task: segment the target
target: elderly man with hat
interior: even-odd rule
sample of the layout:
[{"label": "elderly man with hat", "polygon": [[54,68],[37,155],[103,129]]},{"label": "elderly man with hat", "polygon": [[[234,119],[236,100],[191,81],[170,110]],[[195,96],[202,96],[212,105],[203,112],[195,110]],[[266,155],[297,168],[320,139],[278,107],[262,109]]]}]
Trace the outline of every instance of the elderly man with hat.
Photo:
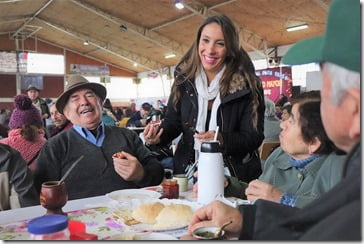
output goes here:
[{"label": "elderly man with hat", "polygon": [[321,105],[321,113],[323,124],[328,135],[335,145],[348,153],[345,164],[342,180],[332,189],[310,204],[301,209],[280,205],[272,202],[259,199],[252,205],[242,205],[237,209],[216,201],[195,211],[189,227],[190,232],[199,227],[212,225],[219,226],[232,219],[233,223],[226,227],[225,231],[242,239],[270,240],[335,241],[362,240],[361,185],[361,149],[360,145],[361,135],[360,131],[361,109],[360,82],[361,64],[360,60],[361,40],[360,36],[361,32],[360,4],[359,0],[332,0],[327,21],[326,32],[321,36],[301,41],[290,49],[282,61],[287,64],[302,64],[314,62],[320,63],[323,81]]},{"label": "elderly man with hat", "polygon": [[30,84],[26,90],[27,94],[27,96],[31,99],[34,106],[40,111],[41,117],[42,117],[44,126],[46,126],[46,119],[49,118],[50,114],[48,106],[45,100],[42,99],[39,95],[40,90],[35,86],[31,84]]},{"label": "elderly man with hat", "polygon": [[[38,160],[38,164],[35,171],[35,184],[38,190],[43,182],[51,180],[60,180],[65,173],[80,156],[84,155],[83,159],[79,162],[65,180],[67,187],[69,199],[75,199],[103,195],[109,192],[122,189],[137,188],[161,184],[165,171],[160,163],[143,144],[137,134],[128,129],[105,125],[101,119],[103,102],[106,96],[106,89],[102,84],[88,82],[84,77],[76,75],[70,77],[64,93],[59,96],[56,103],[57,110],[64,115],[73,124],[72,128],[61,133],[54,137],[50,138],[41,151]],[[113,155],[119,152],[123,152],[123,158],[118,158]]]}]

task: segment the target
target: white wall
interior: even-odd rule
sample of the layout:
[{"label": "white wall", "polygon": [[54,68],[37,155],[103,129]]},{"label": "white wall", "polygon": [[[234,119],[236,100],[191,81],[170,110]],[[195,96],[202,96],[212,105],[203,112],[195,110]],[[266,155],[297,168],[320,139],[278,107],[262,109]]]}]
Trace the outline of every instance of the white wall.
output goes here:
[{"label": "white wall", "polygon": [[306,77],[306,91],[317,90],[321,90],[322,88],[322,77],[321,72],[317,71],[313,71],[311,72],[307,72]]}]

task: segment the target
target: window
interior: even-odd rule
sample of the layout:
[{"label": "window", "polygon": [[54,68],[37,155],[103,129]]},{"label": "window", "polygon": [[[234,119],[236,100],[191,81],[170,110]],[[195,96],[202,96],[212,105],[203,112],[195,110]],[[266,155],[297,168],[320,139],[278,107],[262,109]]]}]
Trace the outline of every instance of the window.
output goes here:
[{"label": "window", "polygon": [[131,98],[135,99],[137,96],[137,90],[136,86],[133,82],[132,78],[114,77],[110,77],[110,83],[101,83],[100,81],[100,77],[88,77],[84,77],[91,82],[99,83],[105,86],[107,91],[107,98],[111,99],[115,101],[127,101]]},{"label": "window", "polygon": [[28,53],[28,59],[27,72],[30,73],[52,74],[64,74],[65,72],[65,65],[64,56],[62,55],[47,54],[33,53]]}]

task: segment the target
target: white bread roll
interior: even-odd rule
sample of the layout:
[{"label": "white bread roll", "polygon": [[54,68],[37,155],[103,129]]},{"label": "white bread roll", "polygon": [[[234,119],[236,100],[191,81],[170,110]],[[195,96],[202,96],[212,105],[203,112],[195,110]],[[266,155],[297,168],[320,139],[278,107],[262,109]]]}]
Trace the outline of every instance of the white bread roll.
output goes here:
[{"label": "white bread roll", "polygon": [[156,223],[154,226],[155,229],[174,229],[183,227],[187,226],[190,222],[192,218],[193,213],[191,207],[187,205],[181,204],[171,204],[165,206],[156,218]]},{"label": "white bread roll", "polygon": [[155,202],[151,203],[147,203],[139,205],[132,213],[132,217],[136,220],[142,223],[148,224],[152,224],[156,223],[156,218],[161,211],[164,207],[164,205],[162,203],[158,202]]}]

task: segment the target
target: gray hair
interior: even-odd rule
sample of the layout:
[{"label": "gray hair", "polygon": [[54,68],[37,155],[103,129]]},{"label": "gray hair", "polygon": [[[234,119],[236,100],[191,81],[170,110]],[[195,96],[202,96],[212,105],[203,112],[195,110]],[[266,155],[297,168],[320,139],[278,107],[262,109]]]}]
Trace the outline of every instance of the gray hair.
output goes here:
[{"label": "gray hair", "polygon": [[331,88],[331,103],[337,106],[340,104],[346,92],[349,88],[355,88],[360,89],[360,73],[358,72],[352,71],[332,63],[326,62],[325,62],[322,69],[326,71],[331,80],[332,83]]}]

